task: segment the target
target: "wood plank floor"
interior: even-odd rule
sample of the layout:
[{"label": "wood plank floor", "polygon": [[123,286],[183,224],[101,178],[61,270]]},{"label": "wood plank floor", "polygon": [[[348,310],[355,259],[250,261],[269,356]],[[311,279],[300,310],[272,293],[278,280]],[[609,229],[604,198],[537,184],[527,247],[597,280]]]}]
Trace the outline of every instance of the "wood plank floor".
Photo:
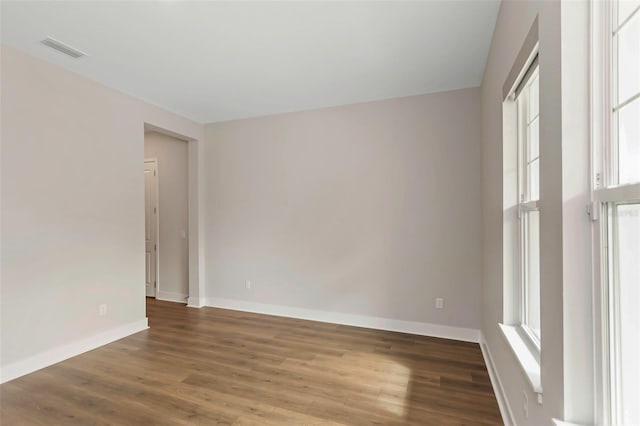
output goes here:
[{"label": "wood plank floor", "polygon": [[134,425],[337,425],[430,425],[501,424],[500,415],[478,344],[210,308],[192,309],[180,304],[147,299],[150,329],[5,384],[0,386],[0,421],[2,425],[100,425],[111,424]]}]

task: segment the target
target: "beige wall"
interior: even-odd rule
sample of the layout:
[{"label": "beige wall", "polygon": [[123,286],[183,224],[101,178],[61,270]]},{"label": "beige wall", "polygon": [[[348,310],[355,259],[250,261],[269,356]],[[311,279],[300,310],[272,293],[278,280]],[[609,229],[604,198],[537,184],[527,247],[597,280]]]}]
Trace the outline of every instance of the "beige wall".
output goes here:
[{"label": "beige wall", "polygon": [[153,158],[157,159],[158,170],[159,237],[158,241],[159,255],[158,298],[176,301],[186,301],[189,292],[188,279],[188,173],[187,142],[173,137],[156,132],[145,132],[144,139],[144,155],[146,159]]},{"label": "beige wall", "polygon": [[[587,425],[593,422],[593,368],[591,336],[591,311],[590,242],[589,225],[585,210],[588,194],[589,145],[588,130],[588,2],[574,2],[520,1],[502,2],[481,89],[482,107],[482,137],[483,261],[484,265],[482,322],[482,331],[494,360],[516,423],[520,425],[551,424],[552,417]],[[499,330],[498,323],[503,321],[504,288],[515,284],[503,278],[504,265],[503,258],[503,220],[509,213],[503,210],[503,134],[502,87],[536,15],[539,19],[540,130],[541,288],[541,326],[542,332],[541,377],[543,392],[543,404],[539,404],[514,355]],[[528,395],[529,413],[526,419],[523,410],[523,391]]]},{"label": "beige wall", "polygon": [[[302,308],[474,328],[480,327],[481,251],[479,89],[462,90],[207,125],[206,129],[206,229],[207,296]],[[443,311],[433,308],[436,296],[446,299]],[[245,279],[252,282],[251,290],[245,289]]]},{"label": "beige wall", "polygon": [[[188,241],[206,257],[190,259],[189,269],[202,275],[205,261],[207,270],[206,296],[474,328],[481,326],[518,424],[548,424],[553,417],[589,424],[593,419],[589,403],[593,388],[590,328],[589,226],[584,215],[588,177],[587,49],[588,9],[585,2],[504,1],[501,7],[481,89],[472,89],[206,125],[206,145],[200,159],[190,143],[188,156],[207,171],[202,176],[189,168],[189,178],[205,178],[198,220],[189,222],[191,236],[201,230],[203,239]],[[67,343],[144,319],[143,188],[144,122],[202,141],[204,127],[4,46],[2,50],[1,241],[1,362],[3,367]],[[542,367],[543,405],[539,405],[498,328],[503,310],[502,86],[536,14],[540,25],[542,317]],[[529,394],[529,418],[523,418],[522,392]],[[444,310],[434,310],[434,297],[445,297]],[[108,303],[108,316],[97,316],[99,303]],[[193,295],[198,306],[206,294]],[[197,199],[189,187],[189,204]],[[251,290],[245,289],[245,279],[252,282]]]},{"label": "beige wall", "polygon": [[[196,139],[202,140],[202,126],[2,45],[1,60],[2,104],[1,108],[2,130],[1,198],[2,232],[1,287],[2,367],[41,353],[145,318],[144,288],[144,186],[142,169],[145,122]],[[101,302],[108,304],[108,315],[98,317],[98,306]]]}]

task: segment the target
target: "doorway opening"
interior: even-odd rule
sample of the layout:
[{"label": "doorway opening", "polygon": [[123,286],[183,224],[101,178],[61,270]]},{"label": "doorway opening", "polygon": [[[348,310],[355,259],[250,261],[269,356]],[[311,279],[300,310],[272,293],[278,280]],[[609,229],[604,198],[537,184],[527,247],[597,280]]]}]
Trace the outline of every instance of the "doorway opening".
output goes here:
[{"label": "doorway opening", "polygon": [[145,224],[145,295],[156,299],[186,304],[189,297],[189,188],[189,174],[188,145],[187,141],[157,131],[145,129],[144,140]]}]

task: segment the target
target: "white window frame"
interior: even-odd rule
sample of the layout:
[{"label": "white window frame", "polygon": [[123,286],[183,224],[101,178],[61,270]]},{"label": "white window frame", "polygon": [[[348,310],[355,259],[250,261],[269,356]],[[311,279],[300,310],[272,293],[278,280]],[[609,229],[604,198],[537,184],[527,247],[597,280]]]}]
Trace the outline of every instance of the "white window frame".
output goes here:
[{"label": "white window frame", "polygon": [[615,252],[609,249],[616,246],[615,232],[608,232],[616,226],[615,216],[611,214],[614,206],[640,201],[640,183],[618,185],[617,154],[617,129],[614,123],[614,107],[617,103],[617,87],[615,63],[617,59],[614,43],[614,28],[613,19],[616,14],[617,1],[601,1],[593,0],[591,18],[591,114],[592,118],[591,141],[591,201],[590,212],[592,219],[594,298],[594,347],[596,391],[595,395],[596,419],[597,424],[612,425],[619,423],[620,401],[617,395],[619,368],[615,361],[619,355],[619,336],[613,316],[618,314],[616,293],[618,286],[615,268],[617,261]]},{"label": "white window frame", "polygon": [[[534,70],[526,70],[528,80],[523,83],[525,87],[515,99],[517,105],[518,129],[518,190],[519,248],[519,326],[532,349],[538,360],[541,347],[539,338],[528,325],[528,311],[529,307],[528,294],[528,267],[526,247],[528,243],[528,234],[525,216],[528,212],[539,211],[539,197],[534,199],[529,192],[529,179],[528,166],[530,162],[528,156],[530,140],[529,135],[529,125],[535,120],[539,120],[539,106],[537,116],[530,121],[528,111],[529,105],[530,87],[534,80],[539,79],[539,69],[537,63],[528,65]],[[540,145],[538,139],[538,164],[540,164]],[[539,171],[538,174],[538,189],[539,187]]]},{"label": "white window frame", "polygon": [[522,208],[537,209],[538,201],[526,202],[520,198],[522,177],[520,176],[521,164],[521,141],[520,132],[521,115],[515,98],[523,84],[531,81],[529,71],[537,67],[539,76],[540,71],[536,63],[539,52],[538,29],[538,21],[537,16],[526,37],[503,87],[503,147],[506,156],[503,160],[503,200],[505,211],[504,224],[508,230],[506,237],[503,241],[503,248],[509,247],[508,251],[503,253],[505,263],[504,276],[503,323],[498,324],[501,332],[518,362],[533,391],[537,394],[538,403],[542,404],[542,390],[540,363],[541,357],[540,345],[535,336],[522,326],[523,311],[522,270],[521,260],[522,256],[522,241],[521,212]]}]

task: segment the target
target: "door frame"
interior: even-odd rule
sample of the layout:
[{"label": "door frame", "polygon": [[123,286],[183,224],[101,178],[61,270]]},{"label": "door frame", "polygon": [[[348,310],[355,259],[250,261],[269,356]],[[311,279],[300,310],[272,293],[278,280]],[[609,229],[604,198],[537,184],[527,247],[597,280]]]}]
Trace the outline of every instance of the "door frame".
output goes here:
[{"label": "door frame", "polygon": [[205,306],[207,302],[205,295],[204,246],[204,239],[201,233],[205,230],[204,221],[204,192],[201,184],[204,180],[203,151],[204,129],[201,125],[196,129],[186,131],[184,126],[179,125],[175,128],[176,122],[154,122],[147,119],[143,123],[141,134],[142,150],[144,145],[144,131],[153,131],[187,141],[188,159],[188,228],[189,292],[187,302],[187,307],[198,308]]},{"label": "door frame", "polygon": [[155,294],[154,296],[156,299],[160,289],[160,267],[159,263],[160,241],[160,229],[159,222],[160,224],[159,191],[159,175],[158,162],[156,157],[152,157],[150,158],[145,158],[143,163],[153,163],[155,170],[155,219],[155,243],[156,245],[154,253],[155,261],[155,281],[156,279],[155,288]]}]

